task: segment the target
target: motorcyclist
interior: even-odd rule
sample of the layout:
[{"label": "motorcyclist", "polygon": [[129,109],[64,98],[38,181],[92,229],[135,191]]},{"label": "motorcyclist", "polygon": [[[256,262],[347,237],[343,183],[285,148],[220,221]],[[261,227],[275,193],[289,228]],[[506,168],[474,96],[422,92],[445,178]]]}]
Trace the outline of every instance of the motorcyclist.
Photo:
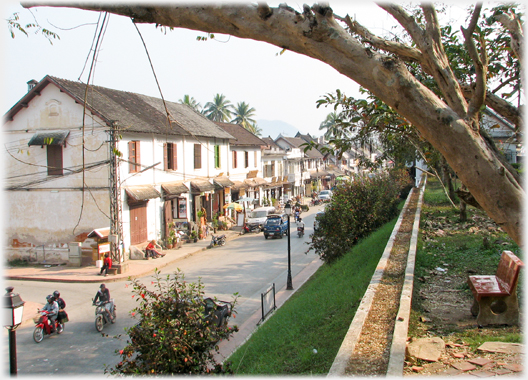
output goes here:
[{"label": "motorcyclist", "polygon": [[299,230],[300,229],[304,235],[304,229],[305,225],[303,221],[302,222],[302,218],[299,217],[297,221],[297,230]]},{"label": "motorcyclist", "polygon": [[47,303],[46,304],[41,310],[43,311],[47,311],[48,323],[49,323],[51,328],[50,332],[55,332],[56,330],[55,326],[55,322],[57,318],[59,310],[59,307],[53,296],[54,295],[49,294],[51,295],[46,296]]},{"label": "motorcyclist", "polygon": [[93,301],[94,306],[98,300],[102,302],[104,304],[106,313],[107,313],[111,323],[115,322],[112,316],[113,303],[111,302],[109,289],[107,288],[106,288],[105,284],[101,284],[99,289]]},{"label": "motorcyclist", "polygon": [[66,317],[65,312],[66,303],[63,298],[60,297],[60,292],[57,290],[53,292],[53,297],[56,302],[57,302],[59,310],[58,313],[58,317],[60,323],[62,319]]}]

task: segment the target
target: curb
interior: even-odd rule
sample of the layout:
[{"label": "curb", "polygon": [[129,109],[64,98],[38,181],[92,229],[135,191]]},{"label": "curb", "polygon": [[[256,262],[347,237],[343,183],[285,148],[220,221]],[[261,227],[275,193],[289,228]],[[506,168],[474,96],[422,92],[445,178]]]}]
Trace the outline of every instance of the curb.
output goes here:
[{"label": "curb", "polygon": [[[413,188],[409,194],[404,205],[380,260],[367,289],[364,295],[341,345],[327,376],[328,377],[346,376],[346,370],[349,360],[353,353],[356,345],[358,341],[365,322],[371,307],[377,287],[381,280],[385,269],[397,234],[400,228],[404,213],[408,206],[412,194],[419,188]],[[413,229],[413,237],[414,235],[414,229],[418,227],[414,224]],[[398,376],[402,376],[403,368],[402,371]],[[406,336],[404,341],[406,343]]]}]

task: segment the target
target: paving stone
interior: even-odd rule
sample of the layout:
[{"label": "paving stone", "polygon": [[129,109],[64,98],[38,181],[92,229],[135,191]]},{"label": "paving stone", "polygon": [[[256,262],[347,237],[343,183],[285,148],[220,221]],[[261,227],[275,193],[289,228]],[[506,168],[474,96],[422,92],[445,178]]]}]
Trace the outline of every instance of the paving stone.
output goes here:
[{"label": "paving stone", "polygon": [[512,371],[502,368],[498,368],[500,369],[495,369],[492,371],[498,375],[504,375],[512,373]]},{"label": "paving stone", "polygon": [[452,356],[456,358],[461,359],[465,358],[465,354],[461,353],[453,353]]},{"label": "paving stone", "polygon": [[412,366],[411,368],[413,372],[419,372],[423,370],[424,368],[425,367],[417,366]]},{"label": "paving stone", "polygon": [[474,359],[469,359],[468,362],[472,364],[477,364],[475,365],[483,366],[489,363],[494,362],[492,360],[484,358],[476,358]]},{"label": "paving stone", "polygon": [[432,363],[425,365],[426,370],[431,372],[435,372],[440,370],[444,368],[445,367],[443,363],[441,362],[435,362],[433,363]]},{"label": "paving stone", "polygon": [[478,346],[478,350],[490,352],[504,353],[508,354],[512,354],[523,353],[524,349],[524,345],[516,343],[492,342],[486,342],[479,347]]},{"label": "paving stone", "polygon": [[498,364],[494,361],[489,362],[491,363],[487,363],[482,366],[482,369],[485,370],[489,370],[496,367],[497,365]]},{"label": "paving stone", "polygon": [[505,367],[503,368],[516,372],[522,372],[523,370],[523,365],[515,363],[508,363],[502,366]]},{"label": "paving stone", "polygon": [[444,374],[448,376],[456,376],[462,374],[463,372],[455,368],[451,368],[453,367],[449,368],[440,374]]},{"label": "paving stone", "polygon": [[439,360],[440,356],[444,353],[445,349],[445,342],[441,338],[435,337],[430,338],[423,338],[415,339],[407,344],[407,351],[408,355],[425,361],[434,362]]},{"label": "paving stone", "polygon": [[491,372],[480,370],[479,371],[475,371],[471,373],[471,375],[482,378],[487,377],[497,376],[496,375],[496,374]]},{"label": "paving stone", "polygon": [[465,361],[461,361],[463,362],[458,362],[450,364],[453,365],[451,366],[461,371],[468,371],[476,369],[477,367],[472,364]]}]

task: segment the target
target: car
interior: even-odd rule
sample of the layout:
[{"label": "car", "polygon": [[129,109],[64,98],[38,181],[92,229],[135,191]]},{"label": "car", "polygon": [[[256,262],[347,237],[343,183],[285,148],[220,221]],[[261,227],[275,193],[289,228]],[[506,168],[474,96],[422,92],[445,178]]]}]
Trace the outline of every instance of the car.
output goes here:
[{"label": "car", "polygon": [[261,231],[262,228],[267,219],[268,214],[274,214],[276,211],[274,207],[267,207],[262,207],[256,208],[250,212],[247,220],[247,224],[250,229],[254,227],[258,226]]},{"label": "car", "polygon": [[267,219],[263,226],[263,230],[265,239],[268,239],[268,237],[277,237],[281,238],[288,233],[288,214],[269,214]]},{"label": "car", "polygon": [[329,201],[331,198],[333,194],[331,190],[322,190],[319,194],[318,196],[319,200],[324,201]]}]

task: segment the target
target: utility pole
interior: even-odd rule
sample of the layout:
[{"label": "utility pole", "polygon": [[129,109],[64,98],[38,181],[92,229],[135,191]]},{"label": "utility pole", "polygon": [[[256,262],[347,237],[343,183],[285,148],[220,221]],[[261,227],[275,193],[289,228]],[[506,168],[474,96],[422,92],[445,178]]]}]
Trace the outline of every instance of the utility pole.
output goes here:
[{"label": "utility pole", "polygon": [[116,121],[113,121],[110,129],[109,153],[110,161],[109,183],[110,191],[110,234],[109,239],[111,242],[111,257],[113,262],[118,269],[121,269],[124,257],[123,252],[120,248],[123,236],[122,219],[121,189],[119,163],[119,153],[117,146],[119,135]]}]

